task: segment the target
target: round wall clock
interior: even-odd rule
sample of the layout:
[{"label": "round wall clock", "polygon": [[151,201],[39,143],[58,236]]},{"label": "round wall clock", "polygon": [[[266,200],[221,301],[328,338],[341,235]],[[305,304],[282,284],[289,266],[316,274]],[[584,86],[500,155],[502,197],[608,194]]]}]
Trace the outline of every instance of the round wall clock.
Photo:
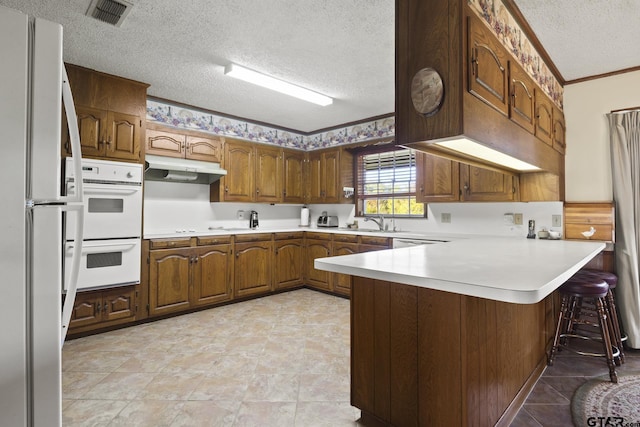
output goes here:
[{"label": "round wall clock", "polygon": [[411,86],[411,96],[414,107],[419,113],[427,117],[431,116],[438,112],[443,100],[444,88],[441,77],[435,69],[428,67],[420,70],[414,75]]}]

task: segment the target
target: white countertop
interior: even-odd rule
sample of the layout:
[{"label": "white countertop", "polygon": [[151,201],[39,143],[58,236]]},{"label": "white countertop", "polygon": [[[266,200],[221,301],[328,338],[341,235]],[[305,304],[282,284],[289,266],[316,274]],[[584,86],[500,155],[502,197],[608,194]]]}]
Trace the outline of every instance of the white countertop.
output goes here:
[{"label": "white countertop", "polygon": [[486,237],[455,240],[450,242],[349,255],[316,259],[314,268],[328,271],[423,287],[505,302],[527,304],[539,302],[556,289],[590,260],[605,248],[605,242],[586,242],[576,241]]}]

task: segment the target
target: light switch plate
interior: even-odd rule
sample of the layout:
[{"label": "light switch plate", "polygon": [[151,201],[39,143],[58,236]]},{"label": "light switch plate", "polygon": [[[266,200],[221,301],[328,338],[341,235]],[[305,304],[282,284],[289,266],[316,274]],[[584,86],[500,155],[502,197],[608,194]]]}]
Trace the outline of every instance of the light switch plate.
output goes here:
[{"label": "light switch plate", "polygon": [[552,215],[552,227],[561,227],[562,225],[562,216],[560,215]]},{"label": "light switch plate", "polygon": [[514,224],[517,225],[522,225],[523,223],[523,214],[521,213],[515,213],[514,216]]},{"label": "light switch plate", "polygon": [[451,223],[451,214],[449,213],[441,213],[441,222],[444,223]]}]

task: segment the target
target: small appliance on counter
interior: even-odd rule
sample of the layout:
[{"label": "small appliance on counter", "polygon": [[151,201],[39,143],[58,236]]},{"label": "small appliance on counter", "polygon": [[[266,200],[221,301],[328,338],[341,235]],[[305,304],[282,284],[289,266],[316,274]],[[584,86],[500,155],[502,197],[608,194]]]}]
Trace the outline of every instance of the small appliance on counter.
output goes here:
[{"label": "small appliance on counter", "polygon": [[535,225],[535,221],[533,220],[529,220],[528,223],[528,233],[527,238],[530,239],[534,239],[536,238]]},{"label": "small appliance on counter", "polygon": [[327,211],[323,211],[319,217],[318,216],[317,225],[319,227],[338,227],[339,225],[338,218],[337,216],[333,216],[327,215]]},{"label": "small appliance on counter", "polygon": [[258,216],[258,212],[253,210],[250,213],[249,225],[250,229],[254,229],[258,228],[259,224]]}]

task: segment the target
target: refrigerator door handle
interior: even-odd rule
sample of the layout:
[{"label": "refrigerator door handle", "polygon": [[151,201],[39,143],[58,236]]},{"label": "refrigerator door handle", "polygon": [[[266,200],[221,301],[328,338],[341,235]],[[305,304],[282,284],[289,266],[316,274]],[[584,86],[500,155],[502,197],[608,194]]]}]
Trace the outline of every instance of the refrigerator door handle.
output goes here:
[{"label": "refrigerator door handle", "polygon": [[71,265],[71,274],[68,276],[69,282],[62,288],[67,290],[62,313],[62,330],[60,347],[62,348],[68,331],[71,318],[74,309],[80,263],[82,255],[83,232],[84,218],[84,206],[81,204],[69,205],[61,206],[62,210],[68,212],[75,211],[78,219],[75,223],[75,245],[74,243]]},{"label": "refrigerator door handle", "polygon": [[[75,177],[82,177],[82,163],[80,139],[76,113],[68,77],[64,64],[62,64],[63,77],[62,88],[62,96],[64,107],[66,114],[72,151],[73,167],[73,172]],[[83,188],[83,179],[77,179],[76,184],[77,188],[73,195],[61,197],[61,202],[78,202],[82,203],[84,201]]]}]

